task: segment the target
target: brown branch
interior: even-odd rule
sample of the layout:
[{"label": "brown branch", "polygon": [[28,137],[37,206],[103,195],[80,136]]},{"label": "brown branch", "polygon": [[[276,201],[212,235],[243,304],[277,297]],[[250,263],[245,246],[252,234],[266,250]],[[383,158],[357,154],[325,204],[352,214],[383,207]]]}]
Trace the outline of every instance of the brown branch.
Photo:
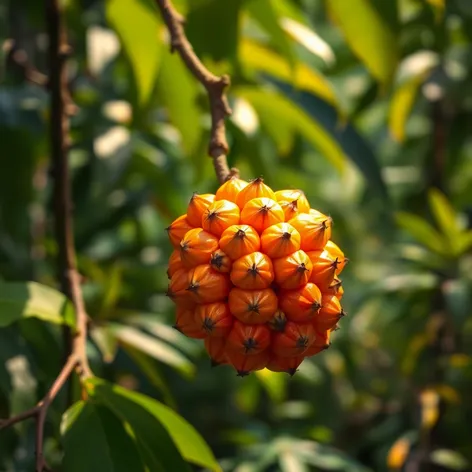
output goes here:
[{"label": "brown branch", "polygon": [[213,160],[215,172],[221,184],[233,175],[239,175],[238,169],[229,169],[226,158],[229,148],[226,137],[225,118],[232,113],[224,90],[230,85],[230,78],[226,75],[219,77],[211,73],[203,64],[195,53],[185,34],[182,17],[175,9],[170,0],[156,0],[157,5],[167,26],[170,35],[171,51],[177,51],[189,70],[206,89],[209,99],[212,125],[210,141],[208,151]]},{"label": "brown branch", "polygon": [[64,366],[44,398],[33,408],[6,420],[0,420],[0,430],[30,418],[34,418],[36,422],[36,472],[42,472],[49,469],[45,462],[43,451],[45,423],[49,407],[61,389],[75,370],[82,380],[92,375],[86,354],[87,328],[88,317],[85,308],[76,262],[71,205],[71,191],[68,159],[69,139],[69,97],[67,77],[66,60],[70,52],[62,19],[60,0],[46,0],[46,19],[49,41],[49,78],[48,85],[51,94],[50,133],[51,157],[53,166],[54,184],[53,194],[55,229],[58,248],[58,260],[59,276],[62,292],[70,298],[75,309],[76,317],[76,333],[70,344],[70,348]]}]

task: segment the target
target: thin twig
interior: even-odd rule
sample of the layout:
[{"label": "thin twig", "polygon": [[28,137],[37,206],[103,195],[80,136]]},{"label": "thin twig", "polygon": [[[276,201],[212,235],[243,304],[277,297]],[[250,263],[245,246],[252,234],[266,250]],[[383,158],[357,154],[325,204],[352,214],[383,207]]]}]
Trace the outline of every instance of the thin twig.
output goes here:
[{"label": "thin twig", "polygon": [[49,407],[61,389],[75,370],[82,380],[92,375],[86,354],[87,328],[88,317],[85,308],[76,262],[71,205],[71,192],[68,160],[69,138],[69,117],[70,111],[66,64],[66,59],[70,52],[67,42],[65,29],[62,23],[62,13],[59,0],[46,0],[46,19],[49,41],[49,78],[48,85],[51,95],[50,133],[51,157],[53,166],[54,184],[53,194],[55,229],[58,248],[58,264],[61,289],[71,300],[76,312],[76,333],[71,343],[71,348],[64,366],[44,398],[33,408],[6,420],[0,420],[0,430],[30,418],[34,418],[36,422],[36,472],[43,472],[50,469],[46,464],[44,458],[44,428]]},{"label": "thin twig", "polygon": [[185,34],[182,17],[175,9],[170,0],[156,0],[157,5],[167,26],[170,35],[171,51],[177,51],[189,70],[204,87],[208,93],[212,123],[210,140],[208,151],[213,160],[215,171],[221,184],[233,175],[239,175],[238,169],[229,169],[226,158],[229,148],[226,137],[225,118],[232,113],[224,90],[230,85],[230,78],[226,75],[219,77],[211,73],[203,64],[195,53]]}]

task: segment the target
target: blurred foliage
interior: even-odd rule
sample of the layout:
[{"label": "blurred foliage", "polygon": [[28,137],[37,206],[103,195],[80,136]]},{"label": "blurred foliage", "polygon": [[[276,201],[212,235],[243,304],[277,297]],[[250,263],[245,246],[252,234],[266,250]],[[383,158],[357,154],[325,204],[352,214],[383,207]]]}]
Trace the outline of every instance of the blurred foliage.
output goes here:
[{"label": "blurred foliage", "polygon": [[[261,175],[275,189],[294,187],[304,189],[312,206],[332,215],[335,223],[333,239],[343,247],[352,262],[343,274],[345,310],[349,313],[329,350],[303,363],[295,377],[263,371],[240,380],[226,367],[211,369],[201,343],[184,337],[172,329],[173,307],[166,297],[166,262],[171,250],[164,228],[185,209],[191,193],[216,191],[217,183],[206,151],[210,126],[206,94],[175,55],[170,54],[165,29],[152,0],[67,1],[69,37],[74,52],[69,62],[71,93],[79,111],[72,118],[70,161],[73,173],[74,214],[79,266],[91,324],[89,352],[94,372],[105,381],[92,381],[89,402],[79,401],[67,410],[67,392],[62,392],[48,416],[46,454],[54,471],[130,471],[193,470],[189,463],[218,470],[208,444],[224,471],[246,472],[365,471],[429,471],[472,470],[471,390],[472,386],[472,46],[472,9],[470,0],[175,0],[175,5],[187,17],[186,31],[196,51],[213,73],[232,75],[229,97],[234,113],[228,121],[229,161],[247,180]],[[0,10],[0,418],[24,410],[44,395],[61,366],[63,347],[61,323],[73,323],[73,312],[57,290],[55,263],[56,248],[51,225],[51,181],[47,139],[48,91],[28,82],[25,66],[14,60],[13,50],[25,51],[29,65],[47,74],[42,2],[2,0]],[[0,434],[0,471],[20,472],[33,470],[34,426],[28,421]]]}]

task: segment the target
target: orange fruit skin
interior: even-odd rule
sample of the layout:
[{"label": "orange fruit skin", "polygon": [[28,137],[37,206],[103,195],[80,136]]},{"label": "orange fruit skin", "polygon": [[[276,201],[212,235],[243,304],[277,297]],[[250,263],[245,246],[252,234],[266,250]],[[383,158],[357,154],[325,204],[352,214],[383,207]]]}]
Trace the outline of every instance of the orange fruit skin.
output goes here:
[{"label": "orange fruit skin", "polygon": [[182,264],[188,268],[192,268],[202,264],[209,263],[212,253],[218,249],[218,239],[213,235],[201,228],[194,228],[186,233],[186,234],[180,243],[180,255]]},{"label": "orange fruit skin", "polygon": [[318,312],[313,319],[313,323],[314,327],[317,332],[321,332],[333,329],[341,318],[344,316],[344,313],[339,300],[335,295],[323,295],[321,303],[321,308]]},{"label": "orange fruit skin", "polygon": [[172,276],[169,283],[167,294],[172,301],[177,304],[181,306],[189,306],[194,304],[192,298],[190,294],[187,290],[189,284],[188,271],[185,269],[178,269]]},{"label": "orange fruit skin", "polygon": [[321,214],[321,216],[315,216],[310,210],[310,214],[301,213],[288,222],[297,229],[301,236],[301,249],[307,252],[322,249],[330,238],[331,236],[331,227],[332,223],[331,218]]},{"label": "orange fruit skin", "polygon": [[178,249],[174,249],[169,259],[167,274],[169,279],[174,275],[177,270],[185,268],[181,260],[180,256],[180,252]]},{"label": "orange fruit skin", "polygon": [[336,294],[334,295],[340,300],[341,300],[344,294],[344,289],[342,285],[340,285],[337,290]]},{"label": "orange fruit skin", "polygon": [[233,176],[219,187],[215,195],[215,200],[227,200],[236,204],[237,198],[241,190],[247,186],[248,182]]},{"label": "orange fruit skin", "polygon": [[276,372],[280,372],[287,373],[292,376],[294,375],[298,368],[304,360],[305,356],[285,357],[281,357],[276,355],[272,355],[266,367],[269,370]]},{"label": "orange fruit skin", "polygon": [[271,347],[274,354],[281,357],[293,357],[302,356],[314,342],[316,334],[313,326],[309,323],[296,323],[288,321],[283,332],[279,332],[273,333]]},{"label": "orange fruit skin", "polygon": [[296,202],[296,207],[299,213],[308,213],[310,210],[310,205],[303,191],[297,189],[293,190],[289,189],[277,191],[275,193],[277,201],[281,204],[290,204]]},{"label": "orange fruit skin", "polygon": [[258,354],[265,350],[269,347],[271,340],[271,331],[265,324],[251,325],[245,324],[238,320],[235,320],[232,328],[227,338],[226,352],[228,356],[231,353],[240,354],[246,356],[250,356]]},{"label": "orange fruit skin", "polygon": [[228,302],[231,313],[240,321],[249,325],[262,324],[267,323],[273,316],[277,309],[278,300],[274,291],[269,288],[258,290],[246,290],[236,287],[230,290]]},{"label": "orange fruit skin", "polygon": [[260,234],[267,228],[272,225],[283,222],[285,217],[283,210],[275,200],[268,198],[263,197],[250,200],[246,203],[241,212],[241,223],[246,224],[251,226]]},{"label": "orange fruit skin", "polygon": [[216,302],[212,303],[199,305],[195,308],[195,318],[201,326],[203,331],[210,337],[224,337],[228,335],[232,327],[234,319],[230,312],[227,304],[222,302]]},{"label": "orange fruit skin", "polygon": [[202,228],[212,234],[219,237],[227,227],[239,224],[240,220],[240,211],[238,206],[234,203],[227,200],[219,200],[214,202],[203,212],[202,221]]},{"label": "orange fruit skin", "polygon": [[200,194],[194,193],[190,200],[189,204],[187,208],[187,217],[188,221],[192,226],[197,227],[201,227],[202,223],[202,217],[204,212],[208,207],[215,199],[215,195],[211,194]]},{"label": "orange fruit skin", "polygon": [[188,274],[188,282],[186,290],[188,292],[190,300],[197,304],[211,303],[223,300],[228,296],[231,286],[228,275],[214,271],[209,265],[205,264],[196,267],[190,270]]},{"label": "orange fruit skin", "polygon": [[219,241],[220,249],[225,252],[228,256],[233,261],[253,252],[259,251],[260,247],[260,237],[256,230],[252,226],[241,224],[243,225],[233,225],[227,228],[222,234]]},{"label": "orange fruit skin", "polygon": [[339,246],[332,241],[328,240],[324,248],[324,249],[333,259],[338,261],[336,269],[336,275],[339,275],[341,273],[348,261],[348,260],[345,256],[343,251],[339,247]]},{"label": "orange fruit skin", "polygon": [[213,269],[219,272],[224,273],[230,273],[232,266],[232,261],[220,248],[211,254],[210,260],[210,264]]},{"label": "orange fruit skin", "polygon": [[188,231],[195,228],[189,222],[186,215],[182,215],[176,219],[166,228],[168,235],[170,241],[174,248],[180,248],[180,243],[183,238]]},{"label": "orange fruit skin", "polygon": [[238,376],[243,377],[247,375],[251,372],[264,369],[267,365],[270,359],[270,353],[267,351],[263,351],[259,353],[252,355],[248,355],[242,354],[238,352],[227,350],[226,355],[229,363],[234,367],[237,372]]},{"label": "orange fruit skin", "polygon": [[289,290],[298,288],[304,285],[309,281],[312,271],[313,266],[311,261],[307,254],[303,250],[298,250],[288,256],[282,257],[274,260],[273,263],[275,275],[275,281],[280,288]]},{"label": "orange fruit skin", "polygon": [[203,330],[200,323],[195,316],[195,311],[194,307],[185,307],[178,305],[176,309],[176,322],[174,327],[185,335],[191,338],[198,339],[203,339],[207,337],[207,333]]},{"label": "orange fruit skin", "polygon": [[261,235],[261,251],[273,259],[287,256],[299,250],[301,246],[301,237],[299,232],[291,225],[288,223],[285,222],[272,225],[265,229]]},{"label": "orange fruit skin", "polygon": [[330,254],[325,250],[319,250],[315,251],[310,251],[306,253],[312,262],[313,266],[313,270],[309,281],[316,284],[319,286],[328,287],[333,282],[338,264],[336,258],[332,258]]},{"label": "orange fruit skin", "polygon": [[285,314],[288,320],[295,322],[299,322],[303,323],[312,321],[319,312],[322,301],[322,294],[316,285],[312,283],[308,283],[303,286],[295,290],[285,291],[279,296],[279,304],[281,309]]},{"label": "orange fruit skin", "polygon": [[253,252],[234,261],[230,275],[231,282],[237,287],[245,289],[261,289],[268,288],[274,280],[274,271],[271,259],[266,255],[260,252]]},{"label": "orange fruit skin", "polygon": [[271,199],[276,200],[275,194],[271,188],[265,184],[263,178],[258,178],[249,182],[239,193],[237,197],[236,202],[240,209],[242,210],[246,203],[251,200],[255,198],[262,198],[262,197]]},{"label": "orange fruit skin", "polygon": [[226,346],[226,339],[223,337],[215,337],[206,337],[204,341],[204,345],[207,352],[211,360],[213,366],[228,364],[229,363],[226,354],[225,350]]},{"label": "orange fruit skin", "polygon": [[337,295],[339,292],[342,286],[342,281],[336,276],[335,276],[332,282],[327,286],[323,285],[324,284],[319,285],[319,287],[323,295],[331,294],[332,295]]},{"label": "orange fruit skin", "polygon": [[304,353],[305,357],[310,357],[315,355],[329,348],[330,344],[330,331],[326,331],[318,332],[315,331],[315,337],[314,341],[310,347]]}]

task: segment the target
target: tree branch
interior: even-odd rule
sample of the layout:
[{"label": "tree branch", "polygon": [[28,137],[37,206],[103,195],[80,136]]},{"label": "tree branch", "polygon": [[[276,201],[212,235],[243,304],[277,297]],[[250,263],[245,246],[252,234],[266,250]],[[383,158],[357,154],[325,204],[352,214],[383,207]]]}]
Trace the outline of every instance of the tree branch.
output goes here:
[{"label": "tree branch", "polygon": [[230,85],[230,78],[226,75],[219,77],[211,73],[203,64],[195,53],[185,34],[182,17],[175,9],[170,0],[155,0],[167,27],[170,35],[171,51],[177,51],[189,70],[204,87],[208,93],[212,123],[211,130],[211,136],[208,151],[213,160],[215,172],[221,184],[233,175],[239,175],[238,170],[234,168],[230,170],[227,163],[227,156],[229,149],[226,137],[225,118],[232,113],[224,90]]},{"label": "tree branch", "polygon": [[51,158],[53,166],[54,185],[53,192],[55,230],[58,248],[58,266],[61,289],[71,300],[76,312],[76,333],[70,344],[64,366],[44,398],[33,408],[6,420],[0,420],[0,430],[30,418],[34,418],[36,422],[36,472],[42,472],[49,469],[45,462],[43,452],[45,423],[49,407],[61,389],[75,370],[82,380],[92,375],[86,354],[87,328],[88,317],[86,312],[77,268],[73,229],[70,180],[68,159],[69,139],[69,116],[70,112],[66,62],[70,49],[67,43],[66,32],[62,22],[62,13],[59,0],[46,0],[46,19],[49,41],[49,87],[51,95],[50,132]]}]

